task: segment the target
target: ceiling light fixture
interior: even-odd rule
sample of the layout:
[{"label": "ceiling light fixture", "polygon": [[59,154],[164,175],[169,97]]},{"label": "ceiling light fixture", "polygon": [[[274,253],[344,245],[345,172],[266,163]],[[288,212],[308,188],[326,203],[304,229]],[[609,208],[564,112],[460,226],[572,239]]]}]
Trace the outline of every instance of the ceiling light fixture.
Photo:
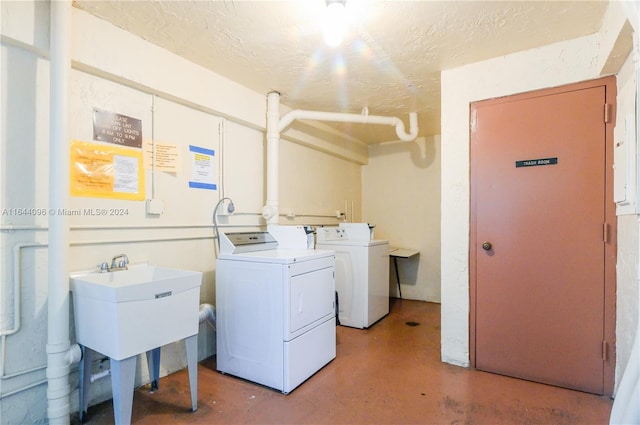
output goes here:
[{"label": "ceiling light fixture", "polygon": [[341,44],[346,31],[347,19],[345,7],[346,7],[346,0],[326,0],[327,9],[326,7],[324,30],[324,37],[326,44],[332,47],[335,47]]}]

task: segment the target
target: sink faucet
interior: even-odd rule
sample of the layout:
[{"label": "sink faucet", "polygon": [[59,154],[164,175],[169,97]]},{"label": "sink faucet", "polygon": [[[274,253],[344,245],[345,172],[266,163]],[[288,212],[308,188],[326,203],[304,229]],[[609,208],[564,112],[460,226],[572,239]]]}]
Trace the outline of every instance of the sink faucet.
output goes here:
[{"label": "sink faucet", "polygon": [[100,272],[106,272],[124,270],[128,270],[127,266],[129,262],[128,256],[124,254],[120,254],[113,257],[111,261],[111,265],[109,266],[108,262],[104,262],[99,265]]},{"label": "sink faucet", "polygon": [[[112,259],[110,270],[126,270],[129,263],[129,260],[126,254],[121,254],[120,255],[114,256]],[[119,258],[121,260],[120,261],[116,263],[116,262]]]}]

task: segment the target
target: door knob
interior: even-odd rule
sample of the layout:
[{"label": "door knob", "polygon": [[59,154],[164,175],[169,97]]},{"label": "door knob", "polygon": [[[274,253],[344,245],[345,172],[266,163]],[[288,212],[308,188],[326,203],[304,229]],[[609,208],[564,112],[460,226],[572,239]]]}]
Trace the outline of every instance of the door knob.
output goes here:
[{"label": "door knob", "polygon": [[486,241],[482,243],[482,247],[483,249],[488,251],[489,250],[492,248],[492,244],[490,242]]}]

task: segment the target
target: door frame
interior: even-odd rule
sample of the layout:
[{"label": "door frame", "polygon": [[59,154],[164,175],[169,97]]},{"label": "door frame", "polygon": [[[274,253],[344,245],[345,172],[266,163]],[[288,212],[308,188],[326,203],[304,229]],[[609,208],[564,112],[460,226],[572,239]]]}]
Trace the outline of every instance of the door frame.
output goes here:
[{"label": "door frame", "polygon": [[[551,95],[571,91],[605,86],[605,105],[603,105],[603,121],[607,115],[605,126],[605,217],[607,227],[607,240],[605,244],[604,285],[604,339],[606,343],[603,348],[605,352],[603,389],[606,396],[613,396],[615,379],[616,341],[616,263],[617,241],[617,219],[615,205],[613,198],[613,132],[615,124],[616,99],[617,89],[615,76],[611,76],[593,80],[507,96],[499,98],[474,102],[469,105],[470,121],[473,125],[472,111],[474,103],[498,103]],[[469,270],[469,334],[470,362],[472,367],[476,368],[476,304],[477,284],[476,275],[477,265],[475,253],[477,242],[477,212],[476,208],[477,196],[477,149],[471,141],[471,128],[469,135],[470,167],[470,197]]]}]

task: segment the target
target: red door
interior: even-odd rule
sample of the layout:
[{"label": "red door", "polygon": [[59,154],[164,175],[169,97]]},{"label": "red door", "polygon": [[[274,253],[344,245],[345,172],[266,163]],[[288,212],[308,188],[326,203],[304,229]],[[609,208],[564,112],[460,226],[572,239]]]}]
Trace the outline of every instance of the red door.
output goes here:
[{"label": "red door", "polygon": [[472,178],[472,232],[470,252],[472,268],[472,294],[475,298],[473,331],[476,368],[482,370],[599,394],[604,394],[607,369],[607,310],[606,305],[607,257],[615,227],[607,218],[607,162],[605,108],[608,87],[601,83],[516,96],[475,103],[471,109]]}]

